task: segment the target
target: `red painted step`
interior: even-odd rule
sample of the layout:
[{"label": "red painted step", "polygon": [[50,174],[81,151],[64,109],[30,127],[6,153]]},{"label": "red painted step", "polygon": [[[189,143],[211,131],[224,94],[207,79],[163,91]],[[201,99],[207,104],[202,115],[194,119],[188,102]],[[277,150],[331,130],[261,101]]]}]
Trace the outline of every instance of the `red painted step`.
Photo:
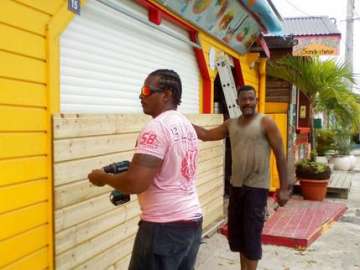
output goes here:
[{"label": "red painted step", "polygon": [[[326,201],[311,201],[299,199],[291,199],[285,206],[280,208],[273,214],[271,216],[264,226],[262,237],[262,242],[265,244],[271,244],[303,249],[306,248],[320,236],[331,223],[339,219],[343,215],[347,208],[345,204]],[[220,228],[221,233],[227,236],[228,232],[227,224]]]},{"label": "red painted step", "polygon": [[286,206],[278,209],[265,224],[262,236],[262,242],[265,244],[270,244],[279,245],[297,248],[306,248],[320,236],[331,223],[339,219],[343,215],[347,208],[345,204],[326,201],[311,201],[299,199],[291,199]]}]

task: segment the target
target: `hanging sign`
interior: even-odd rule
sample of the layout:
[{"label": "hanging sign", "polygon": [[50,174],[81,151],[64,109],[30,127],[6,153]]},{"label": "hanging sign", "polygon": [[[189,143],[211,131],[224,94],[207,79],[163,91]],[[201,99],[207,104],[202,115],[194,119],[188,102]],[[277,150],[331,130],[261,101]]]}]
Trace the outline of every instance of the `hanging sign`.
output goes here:
[{"label": "hanging sign", "polygon": [[332,36],[310,36],[296,37],[298,44],[293,47],[293,56],[304,56],[327,55],[339,55],[340,39],[340,35]]}]

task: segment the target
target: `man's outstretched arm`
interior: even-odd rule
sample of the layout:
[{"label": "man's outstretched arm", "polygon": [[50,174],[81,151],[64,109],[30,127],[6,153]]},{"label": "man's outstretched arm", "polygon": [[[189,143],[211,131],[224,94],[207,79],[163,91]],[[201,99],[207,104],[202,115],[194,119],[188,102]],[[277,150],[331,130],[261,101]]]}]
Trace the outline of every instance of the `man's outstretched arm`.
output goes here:
[{"label": "man's outstretched arm", "polygon": [[227,122],[224,122],[223,124],[215,128],[211,129],[206,129],[204,128],[193,124],[193,128],[194,127],[196,132],[199,139],[203,141],[212,141],[224,139],[227,135],[228,131],[227,130]]}]

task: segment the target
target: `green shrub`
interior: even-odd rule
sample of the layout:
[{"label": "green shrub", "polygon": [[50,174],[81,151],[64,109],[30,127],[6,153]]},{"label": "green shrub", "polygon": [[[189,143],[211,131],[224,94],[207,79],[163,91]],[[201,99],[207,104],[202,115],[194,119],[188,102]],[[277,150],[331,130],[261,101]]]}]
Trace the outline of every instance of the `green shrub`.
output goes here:
[{"label": "green shrub", "polygon": [[302,159],[296,163],[296,169],[295,171],[298,178],[317,180],[320,180],[329,179],[331,174],[331,170],[329,166],[323,163],[318,162],[308,159]]},{"label": "green shrub", "polygon": [[320,156],[324,156],[328,152],[335,149],[335,133],[333,130],[327,129],[318,129],[316,133],[316,148],[317,152]]},{"label": "green shrub", "polygon": [[335,132],[335,149],[338,155],[349,155],[350,153],[352,144],[351,139],[351,131],[348,130],[350,129],[344,128],[338,128],[334,130]]}]

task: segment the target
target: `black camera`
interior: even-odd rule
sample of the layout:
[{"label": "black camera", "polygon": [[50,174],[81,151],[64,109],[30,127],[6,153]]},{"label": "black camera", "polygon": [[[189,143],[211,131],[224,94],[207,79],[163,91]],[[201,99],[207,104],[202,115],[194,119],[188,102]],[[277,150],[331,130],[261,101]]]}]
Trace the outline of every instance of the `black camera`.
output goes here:
[{"label": "black camera", "polygon": [[[116,174],[121,173],[128,170],[130,163],[129,161],[123,161],[119,162],[113,163],[102,168],[107,173]],[[129,194],[125,194],[117,190],[113,190],[110,194],[110,201],[115,205],[120,205],[122,204],[130,201],[130,196]]]}]

